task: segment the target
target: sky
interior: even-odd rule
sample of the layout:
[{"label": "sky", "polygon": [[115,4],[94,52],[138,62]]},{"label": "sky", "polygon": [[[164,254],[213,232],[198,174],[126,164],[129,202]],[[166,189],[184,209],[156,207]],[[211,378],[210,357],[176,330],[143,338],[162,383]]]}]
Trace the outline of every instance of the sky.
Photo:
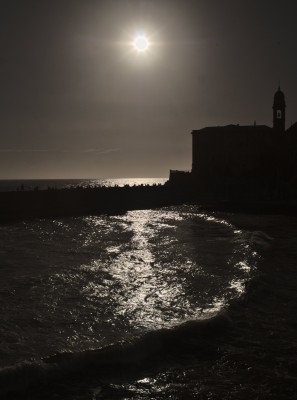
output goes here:
[{"label": "sky", "polygon": [[[191,170],[191,130],[205,127],[230,124],[265,124],[271,127],[273,96],[280,82],[286,97],[287,109],[287,127],[297,120],[297,27],[296,20],[297,2],[290,0],[103,0],[0,0],[0,179],[168,177],[170,169]],[[151,44],[145,53],[137,53],[131,44],[136,32],[146,32]]]}]

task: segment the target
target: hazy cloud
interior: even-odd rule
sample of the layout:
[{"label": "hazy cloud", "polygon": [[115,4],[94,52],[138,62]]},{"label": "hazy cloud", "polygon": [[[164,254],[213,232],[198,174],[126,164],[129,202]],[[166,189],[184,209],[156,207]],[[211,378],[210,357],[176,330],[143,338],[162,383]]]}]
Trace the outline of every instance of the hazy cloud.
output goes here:
[{"label": "hazy cloud", "polygon": [[101,149],[88,149],[81,151],[84,153],[92,153],[107,154],[117,152],[121,149],[117,148],[112,148],[110,149],[103,150]]},{"label": "hazy cloud", "polygon": [[0,153],[44,153],[49,151],[50,150],[42,149],[0,149]]},{"label": "hazy cloud", "polygon": [[0,153],[90,153],[107,154],[117,152],[121,149],[117,148],[105,149],[104,150],[100,149],[92,149],[72,150],[64,150],[58,149],[60,150],[48,149],[1,149],[0,147]]}]

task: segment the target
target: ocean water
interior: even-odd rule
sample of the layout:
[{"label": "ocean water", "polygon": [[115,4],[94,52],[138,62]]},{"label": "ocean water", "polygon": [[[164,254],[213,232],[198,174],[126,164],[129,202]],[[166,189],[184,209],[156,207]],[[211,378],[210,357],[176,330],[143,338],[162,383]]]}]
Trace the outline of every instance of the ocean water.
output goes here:
[{"label": "ocean water", "polygon": [[0,393],[3,398],[18,399],[141,399],[160,398],[243,399],[258,395],[258,399],[283,398],[275,389],[270,389],[276,382],[287,400],[293,397],[296,387],[295,374],[297,341],[295,337],[297,233],[297,220],[288,217],[241,215],[201,212],[199,206],[185,206],[129,211],[123,214],[25,221],[0,226]]},{"label": "ocean water", "polygon": [[21,180],[16,179],[14,180],[0,180],[0,192],[9,191],[14,191],[21,190],[22,186],[26,190],[34,190],[36,187],[40,190],[46,190],[49,188],[54,188],[58,189],[71,188],[82,187],[80,188],[95,187],[105,186],[109,187],[118,185],[116,186],[122,187],[125,185],[133,186],[136,185],[144,185],[163,184],[169,179],[165,178],[120,178],[118,179],[35,179],[31,180],[27,179]]}]

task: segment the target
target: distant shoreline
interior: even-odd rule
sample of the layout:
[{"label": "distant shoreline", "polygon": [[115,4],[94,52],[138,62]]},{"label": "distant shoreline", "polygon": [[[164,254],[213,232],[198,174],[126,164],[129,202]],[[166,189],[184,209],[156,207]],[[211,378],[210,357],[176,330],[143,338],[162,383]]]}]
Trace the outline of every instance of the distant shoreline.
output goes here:
[{"label": "distant shoreline", "polygon": [[142,185],[164,184],[169,178],[151,177],[153,178],[85,178],[79,179],[79,178],[41,179],[0,179],[0,192],[15,191],[21,190],[22,185],[25,190],[34,190],[37,186],[39,190],[46,190],[49,188],[61,189],[78,188],[76,187],[87,188],[91,187],[93,188],[105,186],[124,186],[127,184],[131,186],[144,184]]}]

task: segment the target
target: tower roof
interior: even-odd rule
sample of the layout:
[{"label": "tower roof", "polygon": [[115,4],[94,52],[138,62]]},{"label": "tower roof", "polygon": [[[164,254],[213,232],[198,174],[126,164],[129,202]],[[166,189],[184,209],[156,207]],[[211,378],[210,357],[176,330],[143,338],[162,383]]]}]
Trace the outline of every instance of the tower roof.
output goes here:
[{"label": "tower roof", "polygon": [[285,97],[283,92],[281,90],[279,85],[277,92],[276,90],[276,92],[274,96],[274,102],[275,104],[279,104],[281,103],[285,104]]}]

